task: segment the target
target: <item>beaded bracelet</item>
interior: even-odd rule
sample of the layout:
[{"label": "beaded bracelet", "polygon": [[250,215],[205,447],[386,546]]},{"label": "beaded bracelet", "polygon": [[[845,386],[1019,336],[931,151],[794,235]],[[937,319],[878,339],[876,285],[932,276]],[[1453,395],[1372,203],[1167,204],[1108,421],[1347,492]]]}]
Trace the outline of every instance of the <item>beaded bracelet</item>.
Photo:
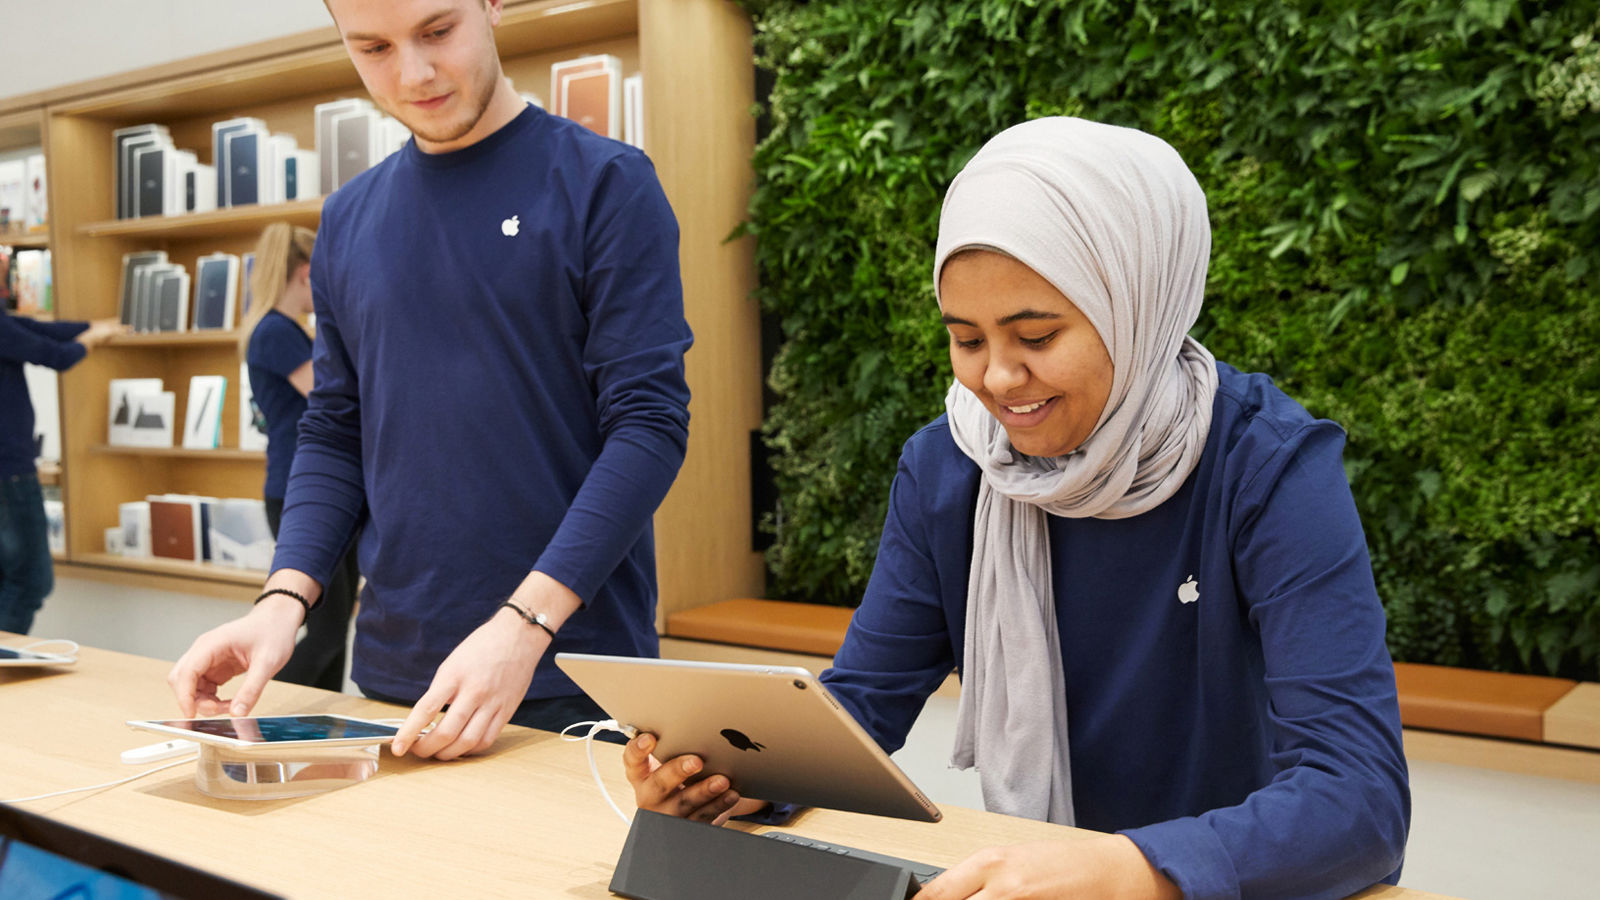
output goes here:
[{"label": "beaded bracelet", "polygon": [[253,605],[258,604],[268,597],[277,594],[289,596],[299,602],[303,607],[307,618],[316,604],[308,600],[302,595],[294,591],[283,588],[273,588],[265,591],[253,601]]}]

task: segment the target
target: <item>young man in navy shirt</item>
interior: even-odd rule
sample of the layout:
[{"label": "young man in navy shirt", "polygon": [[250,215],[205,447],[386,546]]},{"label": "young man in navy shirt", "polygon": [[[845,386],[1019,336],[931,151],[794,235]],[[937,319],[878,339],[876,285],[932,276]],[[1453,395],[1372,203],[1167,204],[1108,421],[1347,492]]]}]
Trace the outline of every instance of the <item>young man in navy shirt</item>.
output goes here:
[{"label": "young man in navy shirt", "polygon": [[[501,72],[493,35],[501,0],[327,0],[347,50],[374,101],[412,130],[415,140],[326,199],[311,269],[318,330],[313,359],[315,379],[288,488],[274,569],[252,613],[199,637],[168,677],[185,714],[246,714],[291,651],[296,631],[358,523],[360,568],[368,580],[357,621],[352,677],[368,695],[414,705],[392,749],[443,760],[487,749],[507,721],[555,729],[599,711],[551,662],[552,649],[655,656],[653,513],[679,470],[686,447],[688,410],[682,358],[692,339],[683,315],[675,219],[645,155],[522,102]],[[231,701],[218,696],[219,686],[244,674]],[[448,710],[427,735],[420,733],[448,703]]]}]

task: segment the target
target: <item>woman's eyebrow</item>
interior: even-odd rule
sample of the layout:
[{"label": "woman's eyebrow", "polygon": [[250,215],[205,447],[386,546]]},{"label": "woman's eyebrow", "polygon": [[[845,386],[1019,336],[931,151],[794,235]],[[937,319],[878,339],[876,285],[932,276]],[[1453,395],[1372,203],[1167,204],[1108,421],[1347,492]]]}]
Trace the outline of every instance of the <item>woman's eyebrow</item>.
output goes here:
[{"label": "woman's eyebrow", "polygon": [[1032,320],[1052,320],[1061,318],[1060,314],[1052,312],[1029,309],[1025,309],[1006,316],[999,320],[998,324],[1004,326],[1017,321]]},{"label": "woman's eyebrow", "polygon": [[[1019,321],[1030,320],[1055,320],[1063,317],[1058,313],[1029,309],[1024,309],[1001,318],[996,324],[1003,326]],[[973,322],[945,313],[941,318],[942,323],[946,325],[961,325],[971,327],[977,327]]]}]

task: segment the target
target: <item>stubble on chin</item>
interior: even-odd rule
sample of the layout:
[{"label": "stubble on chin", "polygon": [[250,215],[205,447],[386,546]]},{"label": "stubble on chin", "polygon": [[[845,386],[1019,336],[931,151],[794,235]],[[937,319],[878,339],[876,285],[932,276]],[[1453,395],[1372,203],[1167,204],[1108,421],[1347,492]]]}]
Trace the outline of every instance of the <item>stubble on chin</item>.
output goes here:
[{"label": "stubble on chin", "polygon": [[457,140],[471,132],[483,118],[494,98],[495,79],[491,79],[487,85],[481,86],[474,99],[472,114],[463,118],[431,125],[425,122],[416,121],[420,116],[405,115],[393,105],[380,102],[380,106],[388,114],[399,121],[420,140],[432,144],[446,144]]}]

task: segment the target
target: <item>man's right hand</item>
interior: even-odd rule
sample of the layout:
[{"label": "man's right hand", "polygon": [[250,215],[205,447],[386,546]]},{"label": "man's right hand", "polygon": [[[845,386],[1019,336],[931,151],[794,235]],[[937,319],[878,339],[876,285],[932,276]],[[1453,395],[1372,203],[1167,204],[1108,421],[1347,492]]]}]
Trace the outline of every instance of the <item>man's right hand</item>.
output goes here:
[{"label": "man's right hand", "polygon": [[[259,699],[266,684],[290,658],[305,609],[293,597],[275,593],[258,602],[249,614],[202,634],[175,664],[166,679],[184,716],[248,715]],[[292,588],[283,577],[288,570],[279,570],[268,582],[268,587],[289,587],[311,599],[316,597],[319,586],[307,576],[312,593],[297,578]],[[245,676],[231,700],[218,696],[221,687],[241,673]]]}]

